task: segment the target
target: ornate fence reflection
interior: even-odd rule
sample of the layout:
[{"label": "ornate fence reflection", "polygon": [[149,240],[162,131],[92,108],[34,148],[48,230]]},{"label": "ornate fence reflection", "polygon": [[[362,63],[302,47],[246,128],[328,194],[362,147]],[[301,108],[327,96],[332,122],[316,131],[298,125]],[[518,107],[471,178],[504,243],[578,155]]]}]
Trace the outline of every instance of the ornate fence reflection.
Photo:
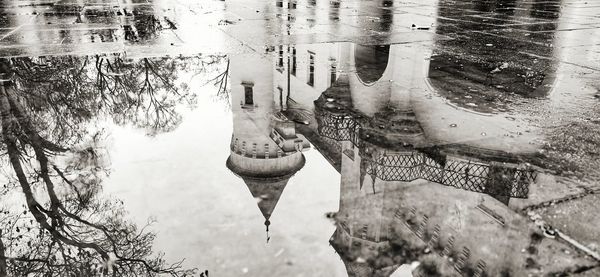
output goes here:
[{"label": "ornate fence reflection", "polygon": [[497,162],[485,162],[468,159],[457,156],[445,155],[443,161],[436,161],[417,149],[412,149],[404,151],[391,151],[381,150],[377,148],[371,149],[360,139],[361,125],[352,115],[343,112],[337,113],[317,108],[318,133],[322,136],[340,141],[350,141],[356,146],[361,148],[361,158],[367,173],[383,181],[401,181],[408,182],[421,179],[470,191],[484,193],[497,196],[505,196],[517,198],[528,198],[529,184],[535,181],[537,174],[534,170],[516,164]]}]

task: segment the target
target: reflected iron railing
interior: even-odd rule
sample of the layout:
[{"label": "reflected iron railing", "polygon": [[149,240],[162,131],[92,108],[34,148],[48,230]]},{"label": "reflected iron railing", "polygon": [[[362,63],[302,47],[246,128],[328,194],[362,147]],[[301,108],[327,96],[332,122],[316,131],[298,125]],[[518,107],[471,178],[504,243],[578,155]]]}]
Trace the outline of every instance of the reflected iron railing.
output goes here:
[{"label": "reflected iron railing", "polygon": [[346,113],[338,113],[317,109],[317,114],[318,131],[321,136],[340,141],[350,141],[356,146],[361,148],[361,158],[368,174],[384,181],[399,181],[408,182],[420,179],[473,192],[484,193],[496,196],[507,196],[513,198],[527,198],[529,193],[529,185],[536,180],[537,174],[534,170],[514,164],[497,162],[483,162],[445,155],[445,162],[439,162],[416,150],[401,152],[385,152],[377,151],[367,155],[360,137],[361,127],[359,122],[353,117]]},{"label": "reflected iron railing", "polygon": [[358,146],[360,142],[359,137],[360,124],[350,115],[343,113],[338,114],[334,113],[324,112],[317,109],[316,114],[319,135],[339,141],[351,141],[356,146]]},{"label": "reflected iron railing", "polygon": [[409,182],[420,179],[465,190],[499,196],[507,196],[517,198],[528,198],[529,184],[533,182],[538,175],[535,171],[497,163],[486,163],[449,157],[443,166],[420,152],[416,151],[406,153],[384,153],[372,158],[364,156],[367,173],[385,181],[398,181]]}]

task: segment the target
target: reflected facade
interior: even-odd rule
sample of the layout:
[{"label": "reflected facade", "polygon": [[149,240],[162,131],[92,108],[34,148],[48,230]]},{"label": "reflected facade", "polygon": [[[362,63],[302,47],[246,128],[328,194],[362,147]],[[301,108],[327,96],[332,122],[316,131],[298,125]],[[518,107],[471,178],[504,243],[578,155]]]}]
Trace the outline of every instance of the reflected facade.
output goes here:
[{"label": "reflected facade", "polygon": [[[560,265],[548,264],[522,265],[520,259],[538,264],[530,254],[514,251],[521,245],[544,248],[544,254],[559,246],[552,244],[539,245],[544,234],[532,230],[532,225],[517,211],[522,202],[540,201],[529,199],[530,191],[537,190],[539,169],[527,162],[531,153],[524,151],[511,151],[510,147],[488,149],[475,142],[457,140],[444,142],[428,136],[429,125],[435,125],[414,108],[415,97],[409,88],[396,85],[389,80],[403,80],[408,72],[412,81],[426,83],[426,75],[417,75],[429,66],[421,49],[407,49],[402,46],[369,46],[344,43],[325,45],[293,45],[289,53],[275,51],[271,63],[246,56],[232,57],[232,67],[240,69],[241,73],[232,72],[232,97],[234,120],[232,151],[226,165],[245,181],[269,225],[269,219],[289,177],[303,166],[302,152],[311,143],[341,175],[339,211],[335,214],[336,229],[329,242],[340,256],[350,276],[391,276],[403,265],[418,261],[423,263],[413,273],[425,276],[429,274],[481,276],[514,275],[526,274],[537,267],[568,266],[570,261]],[[462,116],[487,119],[486,115],[459,110]],[[248,163],[233,160],[240,155],[248,159]],[[286,67],[284,60],[293,63]],[[251,66],[253,70],[243,70]]]}]

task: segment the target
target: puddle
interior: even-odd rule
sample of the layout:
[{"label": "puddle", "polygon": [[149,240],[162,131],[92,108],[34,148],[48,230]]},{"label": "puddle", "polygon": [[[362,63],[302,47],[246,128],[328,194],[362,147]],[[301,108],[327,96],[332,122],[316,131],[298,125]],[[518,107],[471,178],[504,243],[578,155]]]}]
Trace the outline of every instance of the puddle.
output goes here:
[{"label": "puddle", "polygon": [[[597,87],[597,67],[586,58],[558,46],[570,41],[557,31],[569,25],[594,24],[595,19],[573,20],[588,8],[543,4],[458,2],[450,3],[428,0],[419,8],[399,2],[330,2],[261,3],[250,9],[242,3],[157,3],[90,3],[82,5],[68,1],[46,1],[41,5],[0,6],[10,15],[1,18],[0,99],[2,166],[0,200],[0,276],[46,275],[59,276],[452,276],[514,276],[568,274],[596,269],[599,238],[593,227],[600,221],[594,208],[600,179]],[[591,44],[582,48],[591,53],[599,49]],[[308,23],[287,18],[312,18]],[[210,35],[198,38],[199,29]]]}]

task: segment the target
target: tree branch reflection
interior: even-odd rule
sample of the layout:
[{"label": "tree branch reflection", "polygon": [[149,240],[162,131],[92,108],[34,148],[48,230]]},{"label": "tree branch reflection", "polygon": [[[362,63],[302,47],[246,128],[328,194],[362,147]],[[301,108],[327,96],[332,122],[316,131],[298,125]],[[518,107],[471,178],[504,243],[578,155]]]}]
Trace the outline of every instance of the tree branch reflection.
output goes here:
[{"label": "tree branch reflection", "polygon": [[[19,187],[21,192],[5,188],[0,196],[8,200],[0,221],[0,276],[187,276],[195,271],[183,269],[182,261],[168,264],[162,254],[153,253],[152,246],[156,235],[147,229],[152,221],[141,227],[129,221],[121,200],[105,198],[101,193],[103,179],[109,175],[109,162],[102,150],[103,132],[94,129],[94,121],[106,118],[123,125],[131,125],[146,130],[149,136],[170,131],[177,127],[182,118],[175,108],[181,104],[193,105],[196,101],[187,84],[177,83],[177,74],[201,63],[200,59],[128,59],[120,55],[111,56],[40,58],[0,59],[0,71],[2,78],[0,89],[0,119],[2,126],[2,149],[6,154],[11,173],[7,176],[9,183]],[[22,204],[23,210],[18,212],[18,204]]]}]

